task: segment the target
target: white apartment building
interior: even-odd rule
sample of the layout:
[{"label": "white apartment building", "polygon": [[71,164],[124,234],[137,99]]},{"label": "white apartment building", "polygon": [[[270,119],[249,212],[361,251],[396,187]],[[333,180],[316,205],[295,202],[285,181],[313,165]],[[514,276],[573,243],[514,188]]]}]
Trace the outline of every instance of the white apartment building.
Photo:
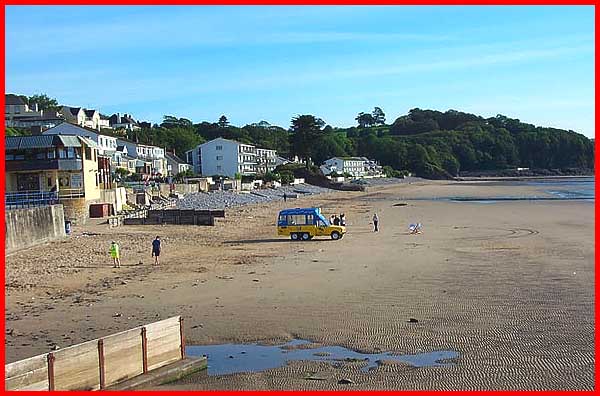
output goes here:
[{"label": "white apartment building", "polygon": [[348,173],[354,177],[361,177],[366,175],[365,164],[365,157],[334,157],[325,161],[321,168],[324,174],[327,175],[333,172],[340,174]]},{"label": "white apartment building", "polygon": [[[243,175],[252,175],[257,174],[260,168],[257,156],[257,148],[252,145],[245,144],[231,140],[222,138],[217,138],[200,145],[193,149],[186,152],[186,161],[194,167],[194,172],[206,176],[221,175],[229,177],[234,177],[236,173]],[[276,153],[272,150],[266,150],[269,152],[260,152],[266,160],[271,161],[272,152],[275,154],[273,160],[273,170]]]},{"label": "white apartment building", "polygon": [[277,165],[277,154],[276,150],[260,148],[256,148],[256,157],[257,163],[256,170],[257,174],[264,174],[267,172],[272,172]]}]

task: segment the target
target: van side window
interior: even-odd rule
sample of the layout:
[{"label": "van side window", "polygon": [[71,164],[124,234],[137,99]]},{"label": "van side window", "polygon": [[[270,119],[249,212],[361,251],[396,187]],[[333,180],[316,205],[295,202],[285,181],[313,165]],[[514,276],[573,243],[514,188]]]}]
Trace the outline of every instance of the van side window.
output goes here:
[{"label": "van side window", "polygon": [[304,215],[288,215],[288,224],[291,225],[302,225],[306,224],[306,216]]},{"label": "van side window", "polygon": [[312,216],[312,214],[308,214],[307,216],[306,214],[306,220],[305,224],[310,225],[314,224],[313,214]]}]

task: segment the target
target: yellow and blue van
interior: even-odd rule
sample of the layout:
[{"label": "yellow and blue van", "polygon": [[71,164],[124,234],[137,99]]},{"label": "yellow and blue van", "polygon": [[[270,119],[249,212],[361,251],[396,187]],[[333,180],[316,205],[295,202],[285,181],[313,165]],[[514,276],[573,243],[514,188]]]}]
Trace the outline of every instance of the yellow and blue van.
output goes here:
[{"label": "yellow and blue van", "polygon": [[319,208],[297,208],[293,209],[286,209],[281,211],[278,216],[277,229],[278,235],[290,236],[291,240],[309,240],[316,236],[329,236],[334,240],[339,240],[346,232],[346,226],[332,225],[321,213]]}]

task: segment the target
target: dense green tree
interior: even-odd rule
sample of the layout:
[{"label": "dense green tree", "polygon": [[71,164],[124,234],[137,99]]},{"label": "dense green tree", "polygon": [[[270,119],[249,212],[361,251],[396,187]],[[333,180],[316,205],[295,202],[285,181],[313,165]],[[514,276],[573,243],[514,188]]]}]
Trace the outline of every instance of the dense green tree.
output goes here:
[{"label": "dense green tree", "polygon": [[219,127],[224,128],[228,127],[229,126],[229,122],[226,116],[224,115],[223,115],[219,118],[218,123]]},{"label": "dense green tree", "polygon": [[381,108],[379,107],[375,107],[372,113],[373,123],[373,125],[384,125],[386,120],[385,114]]},{"label": "dense green tree", "polygon": [[37,104],[39,110],[55,111],[59,111],[59,105],[58,101],[54,98],[50,98],[47,94],[35,94],[29,97],[26,102],[28,103],[29,107],[33,107],[34,104]]},{"label": "dense green tree", "polygon": [[185,127],[190,127],[192,126],[192,122],[188,119],[184,118],[178,118],[174,116],[168,115],[164,115],[163,118],[163,122],[159,125],[164,128]]},{"label": "dense green tree", "polygon": [[375,125],[375,120],[372,114],[361,112],[360,112],[355,119],[357,122],[359,127],[361,128],[365,128],[370,127]]},{"label": "dense green tree", "polygon": [[293,153],[304,159],[307,169],[309,165],[309,159],[313,154],[316,148],[315,142],[323,135],[322,129],[326,123],[323,120],[312,115],[298,115],[291,120],[291,125],[290,129],[292,133],[292,149]]}]

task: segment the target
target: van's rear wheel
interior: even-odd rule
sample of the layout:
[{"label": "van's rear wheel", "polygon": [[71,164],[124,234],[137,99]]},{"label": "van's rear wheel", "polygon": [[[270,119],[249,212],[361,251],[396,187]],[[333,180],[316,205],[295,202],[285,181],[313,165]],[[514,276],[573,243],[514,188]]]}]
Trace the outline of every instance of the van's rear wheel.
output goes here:
[{"label": "van's rear wheel", "polygon": [[290,237],[291,237],[292,240],[297,241],[299,239],[299,235],[296,233],[291,233]]},{"label": "van's rear wheel", "polygon": [[310,234],[308,233],[303,233],[302,235],[302,239],[303,241],[307,241],[310,240]]},{"label": "van's rear wheel", "polygon": [[331,238],[332,240],[336,240],[340,239],[341,235],[338,231],[333,231],[331,234]]}]

